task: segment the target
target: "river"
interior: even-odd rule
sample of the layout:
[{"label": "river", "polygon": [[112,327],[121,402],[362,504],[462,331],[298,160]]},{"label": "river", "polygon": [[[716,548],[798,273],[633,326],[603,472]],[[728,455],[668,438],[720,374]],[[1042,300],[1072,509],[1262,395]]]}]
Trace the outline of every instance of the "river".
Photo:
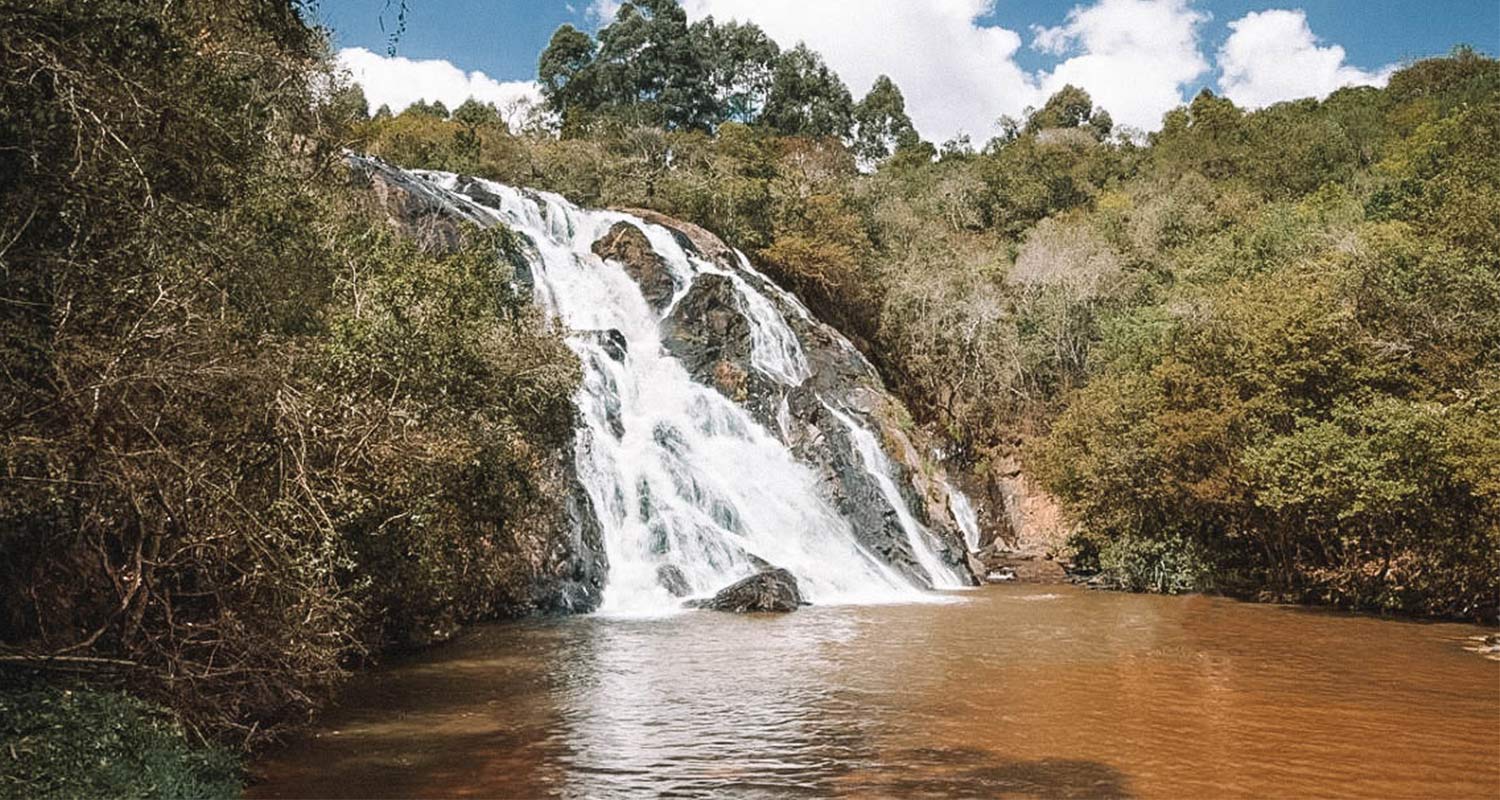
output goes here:
[{"label": "river", "polygon": [[1097,592],[1071,587],[1007,585],[951,594],[946,603],[810,607],[784,617],[693,612],[654,618],[582,616],[475,627],[450,643],[358,676],[316,729],[262,761],[249,797],[392,797],[839,796],[862,797],[1500,797],[1500,664],[1463,649],[1482,629],[1468,625],[1395,621],[1197,596],[1173,597]]}]

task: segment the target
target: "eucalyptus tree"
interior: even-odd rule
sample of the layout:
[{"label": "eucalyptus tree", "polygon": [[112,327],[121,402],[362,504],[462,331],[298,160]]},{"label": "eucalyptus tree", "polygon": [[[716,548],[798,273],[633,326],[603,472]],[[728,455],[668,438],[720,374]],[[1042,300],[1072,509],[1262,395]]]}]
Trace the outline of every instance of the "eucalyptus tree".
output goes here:
[{"label": "eucalyptus tree", "polygon": [[761,28],[750,22],[732,21],[717,25],[711,16],[693,25],[692,32],[693,42],[704,56],[709,72],[710,85],[715,99],[717,121],[750,123],[758,119],[769,99],[773,84],[776,66],[781,54],[780,48]]},{"label": "eucalyptus tree", "polygon": [[856,156],[864,166],[873,166],[899,151],[913,149],[921,145],[921,139],[906,111],[904,97],[898,86],[887,75],[880,75],[866,96],[853,108],[853,119],[856,126],[853,147]]},{"label": "eucalyptus tree", "polygon": [[848,88],[835,72],[828,67],[820,55],[802,43],[779,58],[774,71],[771,90],[760,121],[781,134],[795,136],[849,138],[853,127],[853,100]]}]

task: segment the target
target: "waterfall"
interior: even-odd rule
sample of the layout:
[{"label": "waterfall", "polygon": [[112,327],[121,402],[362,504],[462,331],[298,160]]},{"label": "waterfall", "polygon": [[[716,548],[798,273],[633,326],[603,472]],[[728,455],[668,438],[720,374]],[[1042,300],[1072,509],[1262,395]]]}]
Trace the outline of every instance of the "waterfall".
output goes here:
[{"label": "waterfall", "polygon": [[981,533],[976,512],[969,498],[959,490],[950,486],[948,489],[950,510],[956,522],[963,533],[966,545],[970,551],[978,551],[981,538]]},{"label": "waterfall", "polygon": [[[821,604],[906,601],[923,597],[924,592],[858,542],[850,523],[820,490],[818,477],[786,445],[792,424],[784,393],[775,411],[775,432],[766,429],[746,409],[698,381],[664,348],[662,324],[700,275],[723,275],[732,281],[737,309],[750,325],[751,365],[777,385],[796,388],[812,375],[802,344],[768,294],[805,320],[811,319],[803,305],[752,268],[743,254],[735,253],[736,264],[717,264],[686,250],[670,230],[621,212],[582,210],[554,194],[520,190],[488,181],[474,181],[484,191],[458,194],[458,177],[446,173],[422,172],[413,174],[468,218],[486,215],[523,235],[530,243],[528,265],[536,298],[568,331],[568,344],[583,362],[584,378],[575,400],[584,424],[577,437],[576,468],[600,520],[609,569],[601,611],[608,613],[659,613],[678,608],[682,601],[666,588],[663,569],[681,578],[692,596],[706,596],[769,563],[792,571],[810,601]],[[623,266],[594,254],[592,245],[622,221],[638,227],[670,272],[675,293],[662,310],[654,310]],[[937,558],[896,489],[872,434],[856,426],[862,456],[909,530],[913,550],[935,585],[957,585],[953,572]]]},{"label": "waterfall", "polygon": [[893,478],[891,465],[874,434],[847,414],[828,405],[828,410],[846,426],[866,471],[874,478],[887,502],[895,512],[913,555],[936,588],[960,588],[967,585],[939,556],[928,532],[914,517]]}]

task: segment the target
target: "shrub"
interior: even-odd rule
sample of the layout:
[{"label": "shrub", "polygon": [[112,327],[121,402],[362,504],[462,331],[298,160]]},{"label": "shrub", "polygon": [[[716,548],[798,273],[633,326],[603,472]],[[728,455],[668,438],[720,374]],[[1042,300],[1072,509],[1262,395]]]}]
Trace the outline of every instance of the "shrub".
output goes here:
[{"label": "shrub", "polygon": [[22,685],[0,690],[0,798],[104,798],[168,800],[201,800],[239,797],[241,788],[240,763],[231,751],[193,744],[169,712],[119,692]]}]

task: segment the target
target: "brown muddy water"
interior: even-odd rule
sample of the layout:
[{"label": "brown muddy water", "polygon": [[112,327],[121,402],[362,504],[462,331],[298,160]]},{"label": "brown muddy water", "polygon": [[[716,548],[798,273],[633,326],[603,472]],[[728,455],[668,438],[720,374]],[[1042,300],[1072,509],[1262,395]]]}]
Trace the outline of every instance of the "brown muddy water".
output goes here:
[{"label": "brown muddy water", "polygon": [[574,618],[476,627],[457,641],[359,677],[318,729],[262,761],[250,797],[616,797],[620,796],[1077,797],[1500,797],[1500,664],[1463,649],[1480,627],[1383,620],[1201,597],[1180,598],[1095,592],[1069,587],[999,586],[960,594],[949,604],[809,608],[787,616],[740,616],[698,611],[661,619]]}]

